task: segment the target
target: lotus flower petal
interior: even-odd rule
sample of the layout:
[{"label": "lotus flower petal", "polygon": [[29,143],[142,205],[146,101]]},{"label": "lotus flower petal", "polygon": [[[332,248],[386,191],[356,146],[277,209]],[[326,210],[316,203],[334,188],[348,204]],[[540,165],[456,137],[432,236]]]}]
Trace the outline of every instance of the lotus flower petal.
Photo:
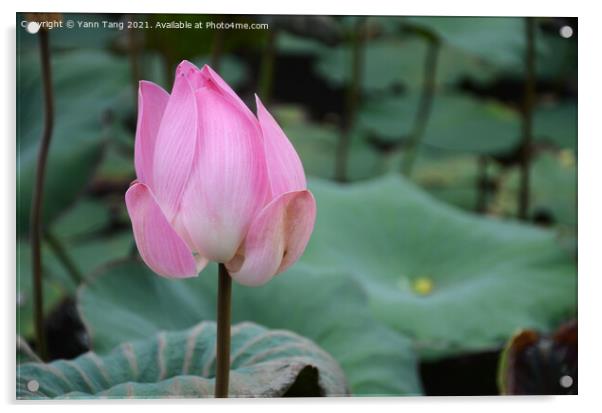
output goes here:
[{"label": "lotus flower petal", "polygon": [[198,272],[207,264],[207,260],[199,259],[197,263],[192,253],[186,244],[170,225],[154,197],[148,186],[142,183],[135,183],[127,191],[125,197],[128,212],[132,223],[135,240],[140,254],[145,263],[156,273],[163,276],[173,278],[184,278],[196,276]]},{"label": "lotus flower petal", "polygon": [[190,74],[188,78],[194,90],[196,90],[211,84],[228,100],[240,109],[246,117],[248,117],[254,121],[255,117],[250,110],[232,88],[212,69],[208,65],[204,65],[201,70],[191,62],[185,60],[181,62],[179,67],[183,70]]},{"label": "lotus flower petal", "polygon": [[198,67],[189,61],[183,60],[178,66],[178,70],[179,70],[186,74],[191,87],[195,90],[201,87],[205,84],[201,71]]},{"label": "lotus flower petal", "polygon": [[256,95],[257,114],[264,141],[266,161],[271,187],[272,196],[276,197],[284,193],[294,191],[298,191],[306,189],[306,180],[305,175],[301,161],[293,146],[273,117],[267,110]]},{"label": "lotus flower petal", "polygon": [[316,214],[316,204],[312,193],[306,190],[286,193],[275,199],[265,207],[253,222],[241,247],[234,258],[226,265],[233,279],[244,285],[251,286],[258,286],[267,282],[276,274],[285,270],[299,259],[306,247],[314,226]]},{"label": "lotus flower petal", "polygon": [[171,222],[178,210],[183,193],[191,172],[194,160],[198,128],[196,100],[195,95],[190,79],[194,74],[187,65],[182,64],[178,67],[172,93],[166,106],[156,140],[154,156],[152,190],[165,214],[167,219]]},{"label": "lotus flower petal", "polygon": [[226,97],[230,99],[234,105],[239,107],[245,116],[255,120],[255,117],[248,107],[244,103],[240,98],[226,82],[212,69],[208,65],[204,65],[200,72],[202,77],[203,81],[215,84],[217,89]]},{"label": "lotus flower petal", "polygon": [[254,118],[248,118],[237,104],[223,93],[215,83],[210,82],[196,91],[199,123],[199,138],[194,169],[183,197],[181,207],[182,221],[188,231],[196,251],[213,261],[226,262],[234,256],[252,220],[269,200],[269,188],[262,142],[259,128]]},{"label": "lotus flower petal", "polygon": [[152,171],[156,139],[165,108],[169,99],[169,94],[161,87],[151,82],[145,81],[139,82],[138,101],[138,116],[135,143],[135,168],[137,177],[139,182],[145,183],[152,187]]}]

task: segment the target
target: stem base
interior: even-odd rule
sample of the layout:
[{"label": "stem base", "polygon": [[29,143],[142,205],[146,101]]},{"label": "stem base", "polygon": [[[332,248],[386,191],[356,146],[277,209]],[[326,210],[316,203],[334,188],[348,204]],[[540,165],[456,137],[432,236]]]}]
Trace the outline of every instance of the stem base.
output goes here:
[{"label": "stem base", "polygon": [[215,398],[228,398],[230,358],[231,320],[231,278],[224,264],[219,263],[219,270],[218,298],[217,307],[217,329],[216,362],[215,393]]}]

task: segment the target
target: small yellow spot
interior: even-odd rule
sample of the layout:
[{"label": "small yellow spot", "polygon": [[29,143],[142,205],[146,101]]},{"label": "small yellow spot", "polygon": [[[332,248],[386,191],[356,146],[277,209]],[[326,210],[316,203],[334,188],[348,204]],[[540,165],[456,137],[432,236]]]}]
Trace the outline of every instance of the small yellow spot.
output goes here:
[{"label": "small yellow spot", "polygon": [[569,168],[574,166],[576,162],[574,154],[572,150],[568,149],[562,149],[558,154],[558,159],[561,165],[565,168]]},{"label": "small yellow spot", "polygon": [[415,279],[412,286],[414,292],[420,295],[427,295],[431,293],[434,287],[433,281],[428,277],[423,276]]}]

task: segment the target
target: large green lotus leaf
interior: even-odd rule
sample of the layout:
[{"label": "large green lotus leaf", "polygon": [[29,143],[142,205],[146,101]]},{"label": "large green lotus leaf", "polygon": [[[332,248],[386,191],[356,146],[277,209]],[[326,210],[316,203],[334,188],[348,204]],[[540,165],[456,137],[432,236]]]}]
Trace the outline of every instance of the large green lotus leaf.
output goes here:
[{"label": "large green lotus leaf", "polygon": [[[424,81],[425,60],[427,53],[428,43],[423,39],[411,35],[404,41],[388,39],[369,41],[364,45],[364,54],[362,80],[362,86],[366,91],[371,92],[385,90],[397,85],[403,85],[406,89],[413,90],[420,89]],[[439,50],[438,54],[435,80],[437,88],[442,88],[456,83],[463,78],[469,78],[479,82],[484,82],[492,79],[497,72],[491,65],[463,51],[443,45]],[[316,69],[320,75],[336,86],[340,86],[348,82],[351,78],[351,50],[349,46],[345,46],[332,49],[322,46],[318,48],[310,48],[312,52],[320,57]],[[296,50],[304,51],[311,46],[303,43],[301,45],[295,44]]]},{"label": "large green lotus leaf", "polygon": [[[296,106],[283,106],[274,111],[275,115],[286,134],[294,146],[303,163],[306,174],[330,179],[334,178],[337,147],[341,136],[340,130],[332,125],[314,123],[306,119],[303,114]],[[355,130],[351,135],[351,142],[349,150],[348,167],[348,180],[366,179],[383,173],[383,166],[379,153],[366,142],[359,130]]]},{"label": "large green lotus leaf", "polygon": [[434,151],[429,148],[424,148],[418,152],[411,179],[436,198],[449,204],[454,205],[466,210],[474,210],[477,205],[478,191],[479,160],[477,156],[466,154],[451,155]]},{"label": "large green lotus leaf", "polygon": [[[288,329],[311,339],[333,355],[342,366],[354,394],[369,395],[389,395],[416,394],[420,392],[415,355],[408,339],[384,326],[367,312],[367,300],[364,292],[353,278],[308,271],[297,265],[260,288],[250,288],[233,285],[232,315],[234,322],[249,321],[258,322],[271,328]],[[215,266],[211,265],[196,278],[183,280],[170,280],[155,275],[146,266],[136,261],[127,261],[107,268],[79,290],[77,303],[80,314],[90,335],[92,346],[98,353],[105,353],[122,341],[143,338],[159,331],[188,328],[201,320],[215,320],[217,273]]]},{"label": "large green lotus leaf", "polygon": [[[59,239],[65,251],[69,256],[73,264],[83,279],[88,278],[102,266],[112,261],[126,258],[133,251],[134,245],[134,240],[131,231],[122,231],[114,234],[103,236],[97,236],[93,238],[84,240],[72,239]],[[75,287],[73,279],[66,270],[64,263],[62,263],[54,251],[49,251],[46,261],[48,270],[54,273],[57,281],[62,285],[70,286],[69,291],[72,292]]]},{"label": "large green lotus leaf", "polygon": [[63,239],[76,239],[86,237],[99,231],[107,227],[110,221],[110,212],[107,206],[97,200],[88,197],[82,199],[58,218],[55,221],[52,226],[53,234],[57,237]]},{"label": "large green lotus leaf", "polygon": [[[50,146],[45,184],[43,217],[45,224],[49,222],[74,201],[88,183],[103,153],[103,114],[119,94],[128,90],[129,74],[127,61],[98,51],[58,53],[52,59],[52,71],[55,101],[55,125]],[[40,81],[39,59],[35,53],[18,55],[17,92],[17,224],[19,233],[27,231],[29,224],[30,207],[39,145],[43,125],[42,89]]]},{"label": "large green lotus leaf", "polygon": [[431,116],[427,125],[424,138],[424,143],[435,148],[446,149],[461,152],[487,154],[503,152],[511,149],[519,142],[521,127],[520,117],[518,113],[494,101],[482,101],[465,95],[453,94],[441,94],[435,96]]},{"label": "large green lotus leaf", "polygon": [[[38,363],[25,363],[17,366],[17,399],[151,398],[197,398],[213,396],[216,358],[215,348],[216,336],[216,326],[214,322],[202,322],[188,330],[176,332],[160,332],[154,337],[139,341],[123,343],[108,354],[103,356],[90,352],[70,361],[60,360],[48,364]],[[229,397],[343,396],[348,394],[345,378],[340,368],[334,359],[310,340],[285,330],[270,330],[253,323],[241,323],[232,327],[231,358]],[[37,389],[30,384],[35,380]]]},{"label": "large green lotus leaf", "polygon": [[419,101],[419,97],[417,93],[407,93],[400,95],[393,95],[365,100],[361,106],[358,115],[358,125],[360,129],[371,135],[374,135],[383,140],[391,142],[397,142],[407,140],[412,131],[414,124]]},{"label": "large green lotus leaf", "polygon": [[96,271],[100,267],[109,262],[127,257],[134,246],[134,240],[131,231],[125,230],[106,236],[102,236],[94,238],[85,242],[78,242],[74,241],[67,244],[69,251],[80,271],[86,276],[88,276]]},{"label": "large green lotus leaf", "polygon": [[[362,73],[362,88],[369,92],[377,92],[401,85],[410,90],[420,89],[424,81],[425,60],[427,53],[428,43],[422,38],[411,36],[403,40],[393,39],[372,40],[365,43]],[[465,52],[444,45],[439,49],[435,80],[437,88],[442,88],[456,83],[466,77],[481,82],[489,80],[497,73],[491,65]],[[319,74],[335,86],[340,86],[350,81],[351,77],[351,50],[349,46],[344,46],[331,49],[324,46],[314,47],[310,44],[297,42],[290,46],[294,52],[303,53],[313,53],[319,57],[316,69]]]},{"label": "large green lotus leaf", "polygon": [[[552,220],[559,224],[575,228],[577,224],[577,167],[574,153],[569,149],[565,149],[556,154],[544,153],[537,157],[533,163],[530,172],[531,179],[530,186],[530,202],[529,215],[533,217],[537,214],[544,212],[551,215]],[[491,208],[492,212],[511,216],[516,213],[517,205],[517,200],[520,184],[520,174],[518,168],[513,168],[501,181],[501,186],[497,196]]]},{"label": "large green lotus leaf", "polygon": [[418,26],[431,32],[445,43],[485,59],[500,66],[517,66],[521,64],[525,45],[525,23],[524,19],[516,17],[408,17],[407,21],[413,25]]},{"label": "large green lotus leaf", "polygon": [[[417,39],[402,40],[375,40],[366,42],[363,51],[364,56],[362,70],[362,88],[368,91],[375,91],[387,89],[397,85],[419,85],[422,78],[422,68],[427,44]],[[342,86],[349,82],[351,78],[352,58],[351,47],[347,45],[341,47],[331,48],[326,48],[321,52],[315,69],[319,75],[335,86]]]},{"label": "large green lotus leaf", "polygon": [[[456,153],[429,147],[424,145],[418,149],[411,177],[413,181],[436,198],[449,204],[457,206],[463,209],[474,211],[476,206],[479,195],[477,184],[479,177],[479,156],[471,154]],[[382,170],[378,175],[389,173],[398,173],[402,170],[405,154],[402,148],[383,154],[382,159]]]},{"label": "large green lotus leaf", "polygon": [[[479,162],[479,156],[471,154],[450,152],[429,147],[423,145],[417,152],[416,158],[410,179],[435,198],[451,205],[470,211],[474,211],[478,205],[479,191],[477,183],[480,179]],[[397,174],[401,170],[405,159],[403,149],[386,155],[383,159],[386,171]],[[491,195],[487,195],[485,202],[490,201]],[[488,174],[493,175],[490,167]]]},{"label": "large green lotus leaf", "polygon": [[[381,26],[386,35],[398,36],[402,32],[406,37],[409,33],[403,29],[417,30],[419,32],[428,32],[441,42],[441,52],[438,71],[467,75],[479,81],[491,80],[494,75],[500,75],[502,70],[512,68],[515,72],[522,69],[525,43],[525,21],[521,18],[443,17],[416,17],[374,17],[374,24]],[[552,63],[556,66],[562,65],[550,44],[562,46],[563,50],[567,48],[567,41],[559,36],[549,36],[540,30],[536,30],[536,39],[538,63],[537,67],[538,71],[547,71],[546,63]],[[565,44],[558,45],[563,39]]]},{"label": "large green lotus leaf", "polygon": [[[467,95],[440,93],[434,95],[432,111],[429,118],[423,139],[424,144],[434,148],[469,153],[494,153],[506,151],[516,145],[520,137],[520,118],[518,113],[496,102],[479,100]],[[367,100],[361,107],[358,120],[360,128],[367,133],[378,136],[382,140],[393,142],[408,139],[414,125],[417,107],[420,99],[416,90],[401,95]]]},{"label": "large green lotus leaf", "polygon": [[576,103],[563,103],[557,105],[540,107],[535,111],[534,118],[534,134],[537,139],[550,141],[562,148],[568,148],[575,151],[577,148],[577,107]]},{"label": "large green lotus leaf", "polygon": [[[496,77],[500,75],[500,70],[495,65],[468,52],[444,44],[440,46],[437,62],[436,75],[436,82],[439,87],[457,85],[460,81],[468,79],[482,84],[490,82]],[[424,71],[424,64],[422,66]]]},{"label": "large green lotus leaf", "polygon": [[554,232],[520,224],[476,216],[439,202],[399,176],[387,176],[369,182],[343,186],[323,181],[313,181],[310,187],[316,198],[319,212],[313,236],[300,262],[318,269],[327,268],[354,275],[369,292],[371,309],[377,317],[402,333],[412,336],[423,357],[435,358],[500,346],[518,327],[533,327],[546,330],[576,311],[576,265],[556,242]]}]

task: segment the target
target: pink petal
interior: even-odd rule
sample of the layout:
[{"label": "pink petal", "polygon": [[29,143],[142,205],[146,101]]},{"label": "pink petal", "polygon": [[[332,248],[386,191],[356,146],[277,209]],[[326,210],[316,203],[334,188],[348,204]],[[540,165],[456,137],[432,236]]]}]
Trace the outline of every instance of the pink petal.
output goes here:
[{"label": "pink petal", "polygon": [[189,61],[184,60],[179,64],[178,69],[188,74],[188,79],[193,89],[195,90],[205,85],[205,80],[200,69],[195,65]]},{"label": "pink petal", "polygon": [[298,260],[304,251],[314,227],[316,212],[316,202],[311,192],[305,190],[286,193],[275,199],[265,207],[253,222],[240,249],[232,260],[226,264],[232,278],[243,285],[254,286],[262,285],[268,281],[276,274],[285,270]]},{"label": "pink petal", "polygon": [[178,210],[182,196],[193,166],[198,129],[196,99],[189,77],[193,77],[193,70],[185,64],[181,64],[177,70],[172,93],[166,106],[156,140],[154,157],[152,189],[167,218],[171,222]]},{"label": "pink petal", "polygon": [[149,188],[145,184],[136,183],[126,191],[125,199],[128,211],[132,223],[135,240],[140,254],[145,263],[156,273],[163,276],[173,278],[183,278],[195,276],[206,264],[207,260],[199,260],[199,269],[192,253],[185,243],[169,224]]},{"label": "pink petal", "polygon": [[234,256],[252,220],[268,201],[269,188],[260,131],[255,119],[247,117],[237,104],[231,99],[226,97],[214,83],[209,83],[196,91],[197,99],[199,126],[199,141],[194,170],[182,200],[180,213],[196,250],[212,261],[226,262]]},{"label": "pink petal", "polygon": [[145,81],[139,82],[138,101],[138,116],[135,143],[135,164],[136,174],[139,181],[152,186],[152,169],[156,139],[159,129],[162,117],[169,98],[169,94],[159,86],[151,82]]},{"label": "pink petal", "polygon": [[254,119],[255,118],[251,111],[229,85],[208,65],[204,65],[200,73],[204,82],[208,82],[212,83],[216,85],[218,90],[225,96],[231,99],[232,103],[237,106],[243,111],[244,115],[250,117]]},{"label": "pink petal", "polygon": [[271,185],[272,196],[274,197],[287,192],[298,191],[306,189],[306,180],[305,175],[301,161],[293,146],[275,120],[256,95],[257,114],[260,126],[262,131],[266,155],[266,163]]},{"label": "pink petal", "polygon": [[196,90],[209,85],[214,85],[216,89],[227,99],[229,100],[243,112],[245,116],[254,120],[255,116],[235,92],[209,65],[204,65],[201,70],[191,62],[185,60],[181,62],[180,67],[190,73],[189,79],[193,88]]}]

